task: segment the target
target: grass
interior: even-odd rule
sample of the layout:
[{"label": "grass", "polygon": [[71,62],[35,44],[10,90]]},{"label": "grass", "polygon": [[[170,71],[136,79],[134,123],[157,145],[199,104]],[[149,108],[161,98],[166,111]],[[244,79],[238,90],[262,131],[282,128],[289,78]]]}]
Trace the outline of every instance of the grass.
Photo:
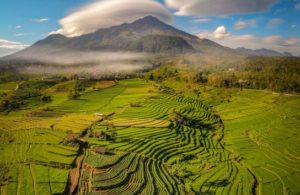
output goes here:
[{"label": "grass", "polygon": [[65,93],[69,91],[70,89],[74,88],[75,84],[75,81],[73,80],[69,80],[71,81],[67,81],[59,83],[53,86],[48,88],[47,90],[46,88],[46,92],[51,93]]},{"label": "grass", "polygon": [[0,86],[0,93],[8,93],[14,91],[17,87],[19,83],[17,82],[9,82],[7,83],[1,83]]}]

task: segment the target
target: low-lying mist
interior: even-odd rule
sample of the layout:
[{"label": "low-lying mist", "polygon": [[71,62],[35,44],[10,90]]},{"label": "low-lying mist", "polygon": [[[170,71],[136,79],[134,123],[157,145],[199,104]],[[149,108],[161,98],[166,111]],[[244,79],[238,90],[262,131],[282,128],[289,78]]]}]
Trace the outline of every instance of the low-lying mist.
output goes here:
[{"label": "low-lying mist", "polygon": [[20,60],[36,62],[40,62],[48,64],[67,65],[81,64],[90,63],[99,63],[114,62],[134,60],[143,60],[149,55],[144,53],[122,52],[109,52],[87,51],[63,51],[47,49],[43,48],[39,48],[38,50],[27,52],[22,53],[21,55],[17,55],[17,58]]},{"label": "low-lying mist", "polygon": [[147,62],[105,62],[107,63],[96,64],[92,64],[72,65],[68,66],[48,65],[31,65],[24,67],[21,71],[25,73],[36,74],[70,74],[89,75],[95,77],[100,77],[104,75],[121,74],[130,74],[135,72],[140,71],[151,69],[153,65]]},{"label": "low-lying mist", "polygon": [[31,64],[23,67],[20,71],[27,73],[46,74],[87,74],[92,76],[112,74],[129,74],[133,72],[149,69],[153,66],[149,61],[151,54],[144,53],[122,52],[107,52],[85,51],[75,51],[61,52],[53,50],[47,50],[46,52],[44,48],[36,52],[24,52],[20,55],[18,55],[18,59],[19,63],[24,62]]}]

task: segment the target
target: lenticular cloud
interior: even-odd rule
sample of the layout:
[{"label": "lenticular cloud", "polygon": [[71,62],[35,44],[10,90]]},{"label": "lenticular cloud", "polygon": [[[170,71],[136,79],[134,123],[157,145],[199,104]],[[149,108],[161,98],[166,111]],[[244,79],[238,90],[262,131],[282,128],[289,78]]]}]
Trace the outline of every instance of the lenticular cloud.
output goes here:
[{"label": "lenticular cloud", "polygon": [[277,1],[275,0],[165,0],[166,5],[171,8],[176,10],[174,14],[181,16],[199,16],[203,17],[212,16],[221,16],[234,14],[238,14],[258,12],[267,10],[271,6]]},{"label": "lenticular cloud", "polygon": [[55,34],[59,33],[69,37],[79,36],[85,34],[90,33],[102,28],[106,28],[124,23],[132,22],[140,18],[150,15],[156,17],[162,21],[168,23],[172,23],[172,16],[168,10],[164,6],[157,2],[153,0],[98,0],[98,1],[88,4],[79,8],[60,20],[60,24],[62,28],[54,32],[49,33],[51,34]]}]

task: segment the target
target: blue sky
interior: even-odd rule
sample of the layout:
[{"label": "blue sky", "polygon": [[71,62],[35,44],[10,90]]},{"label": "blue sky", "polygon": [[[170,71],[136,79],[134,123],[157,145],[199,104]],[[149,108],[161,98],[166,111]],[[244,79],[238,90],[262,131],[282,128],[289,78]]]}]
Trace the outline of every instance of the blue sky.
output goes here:
[{"label": "blue sky", "polygon": [[[288,51],[296,55],[300,55],[300,0],[252,0],[256,4],[244,4],[245,0],[214,0],[216,5],[211,6],[213,0],[192,0],[188,1],[180,0],[160,0],[154,3],[155,0],[105,0],[101,3],[95,4],[96,0],[25,0],[1,0],[0,5],[0,56],[23,48],[41,39],[45,38],[49,33],[55,31],[70,37],[69,31],[74,25],[76,29],[73,35],[78,35],[90,32],[98,28],[103,28],[108,27],[108,22],[112,25],[124,22],[131,22],[134,14],[135,17],[149,14],[157,16],[162,20],[166,22],[170,22],[170,17],[174,18],[172,24],[178,28],[197,35],[201,38],[208,38],[223,45],[236,48],[241,46],[256,49],[264,47],[281,51]],[[79,18],[83,13],[87,13],[96,6],[98,10],[87,17]],[[83,20],[92,18],[96,22],[90,24]],[[78,22],[69,22],[75,18]],[[99,14],[103,9],[105,13]]]},{"label": "blue sky", "polygon": [[[212,20],[209,22],[203,23],[199,23],[191,22],[191,17],[176,17],[175,25],[182,29],[186,29],[192,33],[193,31],[206,30],[215,30],[219,26],[223,25],[226,26],[227,30],[234,33],[239,35],[246,34],[254,34],[263,36],[274,35],[280,35],[287,38],[293,36],[300,36],[300,11],[295,8],[296,1],[290,0],[282,0],[277,2],[267,10],[262,12],[245,14],[235,14],[227,16],[211,17],[206,17]],[[237,30],[234,28],[234,24],[240,20],[246,21],[249,20],[256,20],[256,26]],[[284,20],[282,24],[271,27],[273,28],[268,27],[268,24],[271,19],[278,18]],[[292,25],[296,25],[296,27],[292,29]]]}]

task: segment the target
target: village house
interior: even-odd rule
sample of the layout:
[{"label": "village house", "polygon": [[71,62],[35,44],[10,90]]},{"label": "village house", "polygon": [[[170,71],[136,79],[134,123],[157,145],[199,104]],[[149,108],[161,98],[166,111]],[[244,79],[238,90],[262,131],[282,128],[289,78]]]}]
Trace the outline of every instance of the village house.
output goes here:
[{"label": "village house", "polygon": [[110,152],[105,148],[103,147],[96,147],[94,148],[93,149],[94,153],[99,154],[106,154]]}]

